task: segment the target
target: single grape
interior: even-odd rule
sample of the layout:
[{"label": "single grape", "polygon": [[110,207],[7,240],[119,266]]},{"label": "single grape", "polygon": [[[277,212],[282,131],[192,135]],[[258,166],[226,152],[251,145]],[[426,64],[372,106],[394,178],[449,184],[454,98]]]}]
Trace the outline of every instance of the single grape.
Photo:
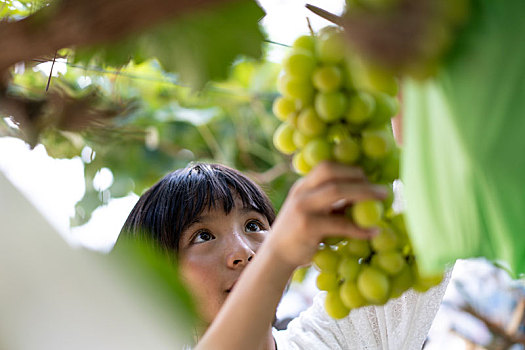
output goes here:
[{"label": "single grape", "polygon": [[302,149],[312,138],[309,136],[304,135],[303,133],[298,130],[295,130],[293,136],[293,141],[297,149]]},{"label": "single grape", "polygon": [[345,281],[341,286],[339,290],[341,300],[346,307],[350,309],[358,308],[367,305],[367,301],[361,294],[355,282],[351,281]]},{"label": "single grape", "polygon": [[383,206],[381,201],[375,200],[365,200],[356,203],[350,207],[352,219],[357,226],[364,228],[370,228],[378,225],[383,215]]},{"label": "single grape", "polygon": [[344,57],[345,57],[346,47],[345,41],[342,33],[338,30],[332,30],[330,31],[326,31],[320,34],[317,41],[316,50],[317,55],[320,61],[326,63],[330,63],[334,64],[343,61]]},{"label": "single grape", "polygon": [[406,245],[410,245],[410,242],[405,222],[404,215],[401,213],[395,215],[390,218],[390,224],[394,231],[397,235],[399,241],[398,246],[403,247]]},{"label": "single grape", "polygon": [[382,272],[376,268],[366,266],[368,267],[364,267],[358,277],[357,282],[358,289],[365,299],[372,303],[377,304],[382,304],[386,302],[389,294],[390,288],[390,283],[388,277]]},{"label": "single grape", "polygon": [[292,159],[292,164],[293,168],[297,173],[301,175],[305,175],[309,173],[312,167],[308,164],[304,158],[303,152],[301,151],[296,153],[295,153]]},{"label": "single grape", "polygon": [[334,250],[330,248],[324,248],[318,250],[315,254],[313,258],[313,263],[316,268],[323,272],[329,272],[334,273],[337,271],[340,259],[340,255]]},{"label": "single grape", "polygon": [[337,274],[331,272],[327,272],[321,271],[317,277],[316,281],[316,285],[318,289],[326,291],[329,291],[338,290],[339,286],[339,280]]},{"label": "single grape", "polygon": [[350,310],[345,306],[340,297],[339,289],[334,291],[331,291],[326,294],[325,304],[324,302],[326,313],[331,317],[335,319],[340,319],[345,317],[349,314]]},{"label": "single grape", "polygon": [[282,64],[285,72],[291,76],[301,78],[305,77],[309,77],[313,72],[316,66],[316,61],[314,55],[310,51],[303,49],[293,49],[284,59]]},{"label": "single grape", "polygon": [[355,281],[359,273],[361,266],[359,263],[359,258],[354,256],[345,256],[339,264],[338,269],[338,273],[344,280],[351,281]]},{"label": "single grape", "polygon": [[344,239],[344,237],[326,237],[322,242],[327,245],[334,246],[343,241]]},{"label": "single grape", "polygon": [[301,108],[311,105],[313,100],[314,94],[314,89],[310,81],[293,77],[287,74],[281,75],[278,80],[278,90],[283,96],[287,97],[296,101],[296,105]]},{"label": "single grape", "polygon": [[275,98],[272,109],[275,116],[281,121],[285,122],[290,114],[295,113],[296,110],[295,101],[289,98],[281,97],[280,97],[276,99]]},{"label": "single grape", "polygon": [[322,92],[333,92],[339,89],[342,84],[343,78],[343,74],[340,68],[334,65],[323,66],[317,67],[314,71],[312,77],[313,86]]},{"label": "single grape", "polygon": [[399,152],[398,148],[394,145],[393,149],[386,158],[382,161],[381,168],[381,182],[388,183],[392,183],[394,180],[399,179],[399,167],[400,163],[399,156]]},{"label": "single grape", "polygon": [[392,96],[396,96],[399,90],[399,86],[396,78],[392,74],[381,68],[364,62],[363,60],[354,58],[352,61],[352,70],[355,86],[359,89],[371,92],[382,92]]},{"label": "single grape", "polygon": [[316,94],[314,103],[315,105],[315,109],[320,117],[322,119],[326,122],[333,122],[341,118],[346,111],[347,99],[345,95],[341,92],[331,92],[329,93],[320,93]]},{"label": "single grape", "polygon": [[360,150],[359,145],[355,140],[348,136],[348,137],[342,139],[338,142],[336,142],[333,148],[333,155],[335,160],[342,163],[351,164],[355,163],[359,158],[360,154]]},{"label": "single grape", "polygon": [[362,149],[364,154],[368,157],[374,159],[380,159],[384,158],[389,154],[393,147],[393,136],[388,130],[384,129],[368,129],[363,131],[362,136]]},{"label": "single grape", "polygon": [[375,109],[375,99],[368,93],[360,91],[350,96],[348,104],[349,104],[348,110],[345,116],[346,121],[353,124],[357,125],[361,125],[367,121],[371,118]]},{"label": "single grape", "polygon": [[308,35],[305,35],[298,37],[294,42],[292,46],[295,49],[304,49],[309,51],[312,53],[316,52],[315,51],[315,38],[312,36]]},{"label": "single grape", "polygon": [[381,251],[377,253],[374,257],[375,261],[380,268],[389,275],[395,275],[401,271],[404,266],[405,266],[406,262],[403,256],[400,251],[394,250],[389,251]]},{"label": "single grape", "polygon": [[322,138],[315,138],[306,145],[303,150],[303,155],[306,162],[312,167],[316,166],[319,163],[326,160],[330,160],[332,152],[331,150],[332,148],[329,142]]},{"label": "single grape", "polygon": [[397,275],[392,278],[391,283],[391,293],[390,298],[396,298],[400,296],[414,284],[414,280],[411,268],[409,265],[405,264],[405,265]]},{"label": "single grape", "polygon": [[334,123],[329,126],[327,131],[326,134],[326,138],[331,142],[338,142],[343,139],[350,137],[350,131],[348,130],[348,126],[342,123]]},{"label": "single grape", "polygon": [[273,142],[276,148],[281,152],[285,154],[291,154],[297,149],[293,141],[293,136],[295,129],[293,126],[287,123],[283,123],[278,127],[273,136]]},{"label": "single grape", "polygon": [[345,249],[347,253],[358,257],[367,258],[371,253],[371,249],[370,244],[368,240],[354,239],[350,239],[347,244]]},{"label": "single grape", "polygon": [[380,233],[373,237],[370,242],[374,250],[378,252],[385,251],[390,251],[398,248],[398,240],[397,235],[388,225],[382,225]]},{"label": "single grape", "polygon": [[297,127],[304,135],[311,136],[316,136],[320,135],[324,133],[326,129],[326,123],[321,119],[319,117],[314,108],[309,108],[304,109],[299,115],[297,122]]},{"label": "single grape", "polygon": [[443,279],[443,273],[438,274],[426,275],[421,274],[418,267],[417,263],[412,264],[412,273],[414,277],[414,281],[413,288],[415,291],[422,292],[426,292],[431,288],[440,284]]},{"label": "single grape", "polygon": [[368,122],[368,126],[372,128],[382,127],[387,124],[390,124],[390,119],[399,113],[399,103],[397,99],[386,94],[377,92],[374,93],[375,107],[374,111]]}]

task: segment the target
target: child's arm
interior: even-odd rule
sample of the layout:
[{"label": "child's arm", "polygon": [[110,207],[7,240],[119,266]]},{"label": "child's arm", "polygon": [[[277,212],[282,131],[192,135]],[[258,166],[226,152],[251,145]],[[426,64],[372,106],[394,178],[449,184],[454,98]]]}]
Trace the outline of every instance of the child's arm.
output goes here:
[{"label": "child's arm", "polygon": [[384,188],[368,183],[361,169],[333,163],[323,163],[317,167],[307,176],[294,185],[272,227],[272,231],[253,260],[246,268],[221,310],[195,349],[233,350],[258,349],[272,347],[268,342],[271,325],[276,309],[286,285],[294,269],[310,262],[317,249],[319,243],[324,237],[332,235],[350,237],[369,238],[373,232],[357,228],[346,218],[332,209],[334,203],[343,201],[347,203],[373,198],[382,199],[387,195]]}]

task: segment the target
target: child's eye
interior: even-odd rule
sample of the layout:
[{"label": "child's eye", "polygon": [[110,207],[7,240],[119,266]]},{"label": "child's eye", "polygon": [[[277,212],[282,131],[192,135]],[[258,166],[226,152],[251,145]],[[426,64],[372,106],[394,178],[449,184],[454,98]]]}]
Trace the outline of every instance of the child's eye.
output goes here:
[{"label": "child's eye", "polygon": [[192,243],[201,243],[213,240],[215,238],[210,232],[206,231],[199,231],[195,236]]},{"label": "child's eye", "polygon": [[245,228],[247,232],[258,232],[264,230],[264,228],[262,224],[259,221],[255,220],[249,220],[251,221],[247,222]]}]

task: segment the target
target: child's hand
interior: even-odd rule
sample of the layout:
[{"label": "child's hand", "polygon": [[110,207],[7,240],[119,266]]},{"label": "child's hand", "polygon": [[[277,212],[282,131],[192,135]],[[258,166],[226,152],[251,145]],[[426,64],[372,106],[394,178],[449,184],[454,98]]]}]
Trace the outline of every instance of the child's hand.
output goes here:
[{"label": "child's hand", "polygon": [[273,249],[279,259],[295,268],[309,263],[316,251],[319,243],[327,236],[340,236],[366,239],[370,238],[375,234],[375,230],[369,230],[358,228],[336,208],[355,202],[370,199],[384,199],[387,195],[386,188],[368,182],[361,168],[346,166],[338,163],[324,162],[317,166],[305,177],[296,182],[290,191],[272,227],[272,231],[265,244],[268,249]]}]

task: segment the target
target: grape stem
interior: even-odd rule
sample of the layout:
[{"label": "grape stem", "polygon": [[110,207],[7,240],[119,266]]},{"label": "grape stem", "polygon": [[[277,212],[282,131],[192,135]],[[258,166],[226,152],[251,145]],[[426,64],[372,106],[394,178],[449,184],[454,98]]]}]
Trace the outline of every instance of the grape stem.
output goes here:
[{"label": "grape stem", "polygon": [[315,37],[315,33],[311,25],[311,23],[308,16],[307,18],[306,16],[307,25],[311,34],[312,37]]},{"label": "grape stem", "polygon": [[343,22],[342,17],[339,16],[329,12],[316,6],[309,4],[305,4],[306,8],[321,17],[335,24],[342,26]]}]

